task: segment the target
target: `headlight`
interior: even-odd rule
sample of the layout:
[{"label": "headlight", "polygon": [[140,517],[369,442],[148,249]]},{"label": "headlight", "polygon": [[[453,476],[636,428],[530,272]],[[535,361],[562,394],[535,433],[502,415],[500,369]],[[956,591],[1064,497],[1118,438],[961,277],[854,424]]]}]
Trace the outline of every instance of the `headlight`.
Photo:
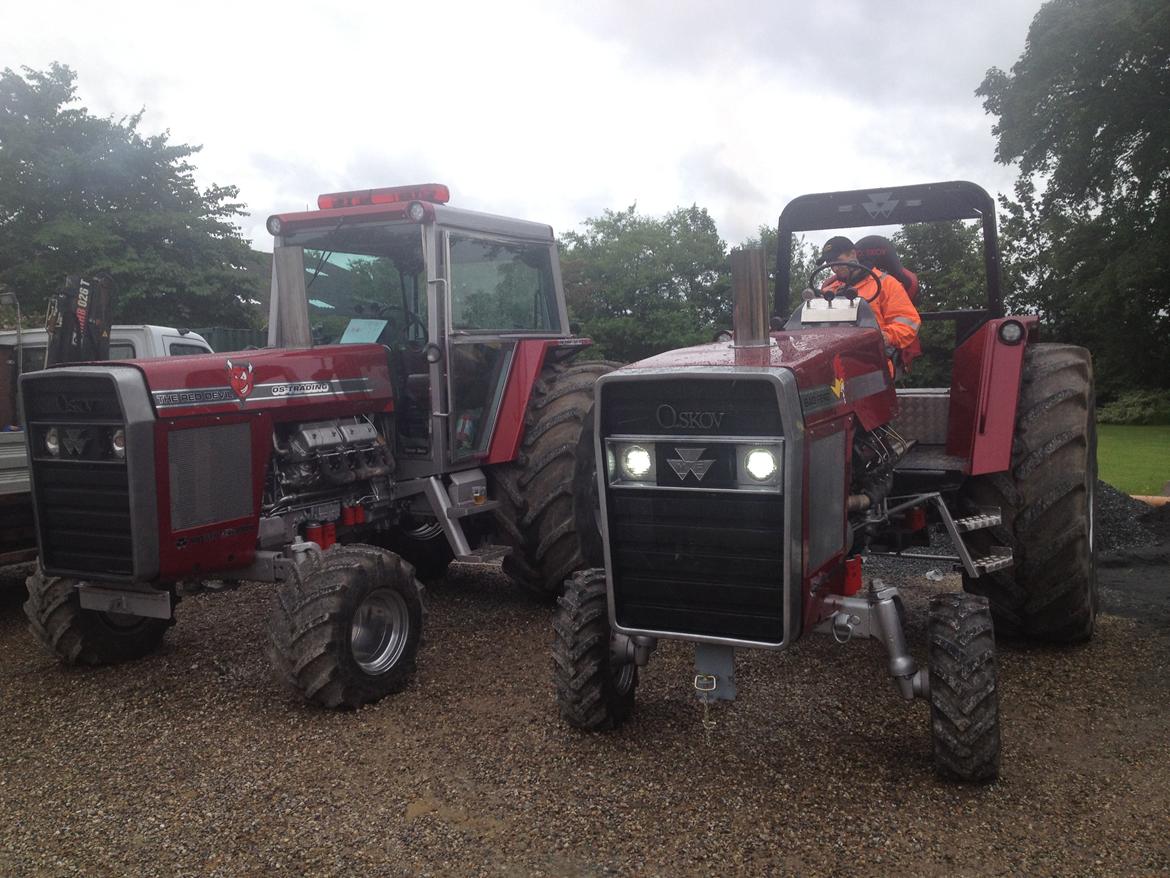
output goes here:
[{"label": "headlight", "polygon": [[638,445],[631,445],[623,448],[621,454],[621,467],[626,477],[635,480],[640,480],[649,474],[653,465],[653,461],[649,451]]},{"label": "headlight", "polygon": [[119,459],[123,459],[126,453],[125,440],[125,434],[124,429],[120,428],[114,430],[111,436],[111,447],[115,456]]},{"label": "headlight", "polygon": [[408,218],[413,222],[420,223],[426,218],[426,207],[420,202],[416,201],[410,203],[407,209]]},{"label": "headlight", "polygon": [[280,218],[274,215],[269,217],[266,223],[266,227],[270,234],[274,236],[280,236],[282,229],[282,222]]},{"label": "headlight", "polygon": [[752,477],[760,482],[769,480],[777,471],[777,459],[771,450],[760,448],[750,450],[745,458],[745,468]]},{"label": "headlight", "polygon": [[1019,343],[1022,339],[1024,335],[1024,328],[1022,324],[1013,320],[1009,320],[1000,325],[998,333],[1002,342],[1009,345],[1014,345]]},{"label": "headlight", "polygon": [[49,454],[55,457],[59,456],[60,452],[60,446],[57,428],[51,427],[46,432],[44,438],[45,447]]}]

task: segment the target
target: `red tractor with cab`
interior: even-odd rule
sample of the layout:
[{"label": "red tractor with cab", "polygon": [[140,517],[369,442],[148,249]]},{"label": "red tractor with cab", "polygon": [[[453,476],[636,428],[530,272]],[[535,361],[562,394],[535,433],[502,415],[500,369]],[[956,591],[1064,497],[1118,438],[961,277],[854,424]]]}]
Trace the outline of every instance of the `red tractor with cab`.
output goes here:
[{"label": "red tractor with cab", "polygon": [[[617,727],[630,715],[640,672],[663,637],[695,643],[695,688],[705,704],[735,698],[735,649],[784,650],[811,631],[837,639],[875,638],[886,646],[889,672],[904,698],[929,700],[936,769],[946,777],[984,782],[998,776],[1000,741],[995,634],[1070,644],[1092,637],[1098,600],[1093,543],[1093,502],[1097,474],[1092,366],[1086,349],[1040,342],[1036,317],[1003,314],[994,200],[974,183],[953,182],[801,196],[780,215],[774,310],[769,316],[761,252],[733,252],[734,339],[662,354],[611,372],[598,380],[590,437],[584,437],[574,488],[583,534],[590,519],[599,522],[601,540],[586,541],[588,568],[569,580],[554,619],[554,676],[560,712],[569,724],[591,731]],[[953,321],[956,343],[950,388],[898,389],[872,308],[851,289],[822,292],[814,271],[800,305],[788,316],[789,245],[794,232],[975,219],[983,231],[987,300],[982,308],[920,314],[925,321]],[[908,649],[901,596],[878,579],[863,582],[861,559],[869,551],[913,556],[935,524],[949,536],[965,590],[933,597],[929,609],[927,663],[921,667]],[[894,273],[910,288],[916,283],[885,238],[869,238],[848,267],[856,277]]]},{"label": "red tractor with cab", "polygon": [[614,364],[575,359],[591,343],[570,333],[552,228],[546,225],[450,207],[447,186],[431,184],[321,195],[317,210],[272,216],[267,226],[275,238],[269,348],[185,358],[63,366],[21,378],[41,561],[25,607],[34,634],[65,663],[99,664],[138,658],[156,649],[173,620],[176,601],[209,580],[275,582],[269,650],[277,672],[309,701],[330,707],[355,707],[400,689],[412,674],[424,618],[422,581],[442,574],[450,560],[483,561],[504,557],[505,570],[524,588],[542,597],[558,594],[565,578],[581,565],[571,491],[574,458],[596,380]]}]

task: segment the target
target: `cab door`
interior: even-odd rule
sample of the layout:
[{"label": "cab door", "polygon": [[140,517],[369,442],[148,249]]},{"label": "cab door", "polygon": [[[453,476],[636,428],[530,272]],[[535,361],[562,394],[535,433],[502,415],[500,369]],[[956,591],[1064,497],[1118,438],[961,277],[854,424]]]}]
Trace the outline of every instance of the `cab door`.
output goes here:
[{"label": "cab door", "polygon": [[551,242],[525,241],[449,229],[444,234],[447,275],[445,308],[448,393],[448,455],[451,463],[478,460],[488,453],[518,342],[523,339],[561,335],[561,319],[556,302]]}]

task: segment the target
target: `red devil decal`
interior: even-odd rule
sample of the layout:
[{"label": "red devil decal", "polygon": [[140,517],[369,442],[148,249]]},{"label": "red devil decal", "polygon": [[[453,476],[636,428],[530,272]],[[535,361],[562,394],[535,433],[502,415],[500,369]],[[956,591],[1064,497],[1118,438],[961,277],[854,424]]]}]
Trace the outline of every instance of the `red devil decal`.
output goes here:
[{"label": "red devil decal", "polygon": [[229,374],[231,387],[241,401],[245,400],[254,388],[253,375],[254,366],[249,361],[236,366],[230,359],[226,363],[226,368]]}]

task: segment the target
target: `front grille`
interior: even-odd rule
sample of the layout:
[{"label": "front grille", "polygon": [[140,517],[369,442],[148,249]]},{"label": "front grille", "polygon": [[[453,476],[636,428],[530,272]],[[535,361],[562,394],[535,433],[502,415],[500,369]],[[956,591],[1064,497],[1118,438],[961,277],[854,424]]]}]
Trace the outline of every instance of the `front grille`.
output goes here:
[{"label": "front grille", "polygon": [[[95,376],[55,376],[48,372],[24,383],[26,418],[32,448],[31,465],[43,564],[49,570],[69,571],[104,576],[127,577],[134,573],[129,481],[126,460],[119,460],[109,451],[108,438],[113,429],[124,426],[121,406],[113,379]],[[49,455],[43,444],[48,427],[56,427],[61,449],[59,458]]]},{"label": "front grille", "polygon": [[617,622],[625,628],[675,632],[777,643],[783,639],[783,552],[784,530],[783,498],[779,495],[644,491],[612,491],[609,500],[609,538]]},{"label": "front grille", "polygon": [[[613,436],[640,436],[656,445],[657,486],[608,486],[606,494],[606,522],[616,621],[624,629],[711,637],[778,645],[785,641],[785,496],[777,490],[755,491],[736,487],[734,445],[714,441],[731,437],[767,437],[779,442],[783,434],[777,382],[756,377],[698,378],[681,372],[668,378],[612,380],[602,384],[600,422],[603,440]],[[701,481],[685,467],[670,465],[673,458],[702,460],[706,467]]]}]

